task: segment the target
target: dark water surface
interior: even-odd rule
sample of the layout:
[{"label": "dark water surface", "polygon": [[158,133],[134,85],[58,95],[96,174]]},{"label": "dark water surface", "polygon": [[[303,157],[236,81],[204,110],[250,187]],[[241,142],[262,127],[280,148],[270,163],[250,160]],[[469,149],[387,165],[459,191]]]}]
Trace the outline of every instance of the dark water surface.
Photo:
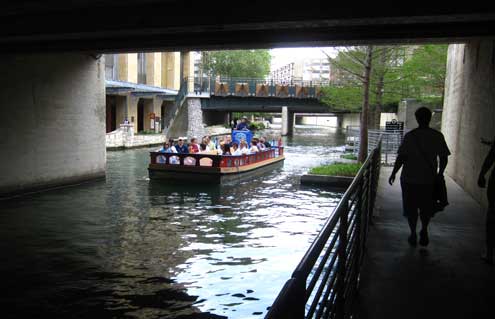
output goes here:
[{"label": "dark water surface", "polygon": [[310,168],[338,156],[345,137],[330,130],[299,128],[294,138],[286,140],[286,159],[284,167],[233,186],[168,185],[163,182],[150,181],[147,176],[148,149],[113,152],[107,152],[107,180],[31,195],[0,202],[0,249],[2,256],[0,263],[2,318],[19,318],[48,316],[54,318],[220,318],[262,318],[337,202],[340,195],[319,189],[299,186],[299,176]]}]

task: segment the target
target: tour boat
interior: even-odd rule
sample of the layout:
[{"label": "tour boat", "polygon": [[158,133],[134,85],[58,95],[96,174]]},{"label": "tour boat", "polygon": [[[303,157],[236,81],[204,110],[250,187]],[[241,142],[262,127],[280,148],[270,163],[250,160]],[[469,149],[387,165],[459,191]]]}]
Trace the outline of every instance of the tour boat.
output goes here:
[{"label": "tour boat", "polygon": [[221,184],[225,182],[234,181],[255,175],[260,175],[269,170],[282,166],[284,159],[284,148],[276,146],[253,154],[235,156],[227,155],[216,155],[205,153],[187,154],[150,152],[151,161],[148,168],[150,179],[161,179],[175,181],[195,182]]}]

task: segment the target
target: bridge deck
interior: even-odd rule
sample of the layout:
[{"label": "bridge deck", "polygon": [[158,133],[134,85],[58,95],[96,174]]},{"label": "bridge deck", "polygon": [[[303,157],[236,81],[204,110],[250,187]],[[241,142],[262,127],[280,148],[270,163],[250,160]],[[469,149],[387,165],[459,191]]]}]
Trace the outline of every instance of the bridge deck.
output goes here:
[{"label": "bridge deck", "polygon": [[378,207],[376,211],[375,224],[371,228],[367,254],[363,269],[363,279],[359,297],[358,318],[483,318],[494,312],[495,282],[495,267],[486,264],[479,258],[484,241],[484,223],[485,213],[477,203],[449,178],[447,182],[450,206],[432,220],[430,232],[430,244],[426,249],[419,246],[415,248],[410,247],[407,242],[409,231],[406,221],[401,214],[401,196],[400,187],[397,182],[393,187],[388,185],[387,179],[390,174],[390,168],[382,169],[377,200]]}]

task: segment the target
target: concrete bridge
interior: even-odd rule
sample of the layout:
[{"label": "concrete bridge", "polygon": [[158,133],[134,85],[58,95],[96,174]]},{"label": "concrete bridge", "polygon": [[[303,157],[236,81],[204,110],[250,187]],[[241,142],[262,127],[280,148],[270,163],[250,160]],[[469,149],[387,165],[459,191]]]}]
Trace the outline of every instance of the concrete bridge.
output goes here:
[{"label": "concrete bridge", "polygon": [[[253,112],[282,113],[284,126],[283,135],[291,135],[293,126],[295,113],[327,113],[332,111],[329,106],[321,102],[322,87],[330,84],[326,82],[296,81],[285,82],[268,79],[207,77],[201,79],[189,77],[184,83],[187,87],[187,93],[184,101],[180,108],[192,108],[188,110],[179,110],[176,115],[178,120],[170,119],[170,124],[166,123],[164,125],[171,128],[166,133],[172,136],[192,135],[201,136],[201,129],[196,126],[200,123],[207,125],[229,124],[232,118],[232,112]],[[339,123],[343,123],[342,118],[346,111],[336,111],[339,115]],[[200,105],[201,113],[198,107],[193,105]]]}]

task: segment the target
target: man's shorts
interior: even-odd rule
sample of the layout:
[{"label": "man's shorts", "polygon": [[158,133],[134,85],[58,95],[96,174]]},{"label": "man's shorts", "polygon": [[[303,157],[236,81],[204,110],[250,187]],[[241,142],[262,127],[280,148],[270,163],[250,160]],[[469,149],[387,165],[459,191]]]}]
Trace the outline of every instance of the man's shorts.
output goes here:
[{"label": "man's shorts", "polygon": [[434,188],[434,184],[414,184],[406,183],[401,181],[402,194],[403,204],[403,215],[406,217],[413,217],[413,218],[418,216],[418,209],[419,213],[422,217],[427,217],[431,218],[433,216],[434,210],[433,192]]}]

